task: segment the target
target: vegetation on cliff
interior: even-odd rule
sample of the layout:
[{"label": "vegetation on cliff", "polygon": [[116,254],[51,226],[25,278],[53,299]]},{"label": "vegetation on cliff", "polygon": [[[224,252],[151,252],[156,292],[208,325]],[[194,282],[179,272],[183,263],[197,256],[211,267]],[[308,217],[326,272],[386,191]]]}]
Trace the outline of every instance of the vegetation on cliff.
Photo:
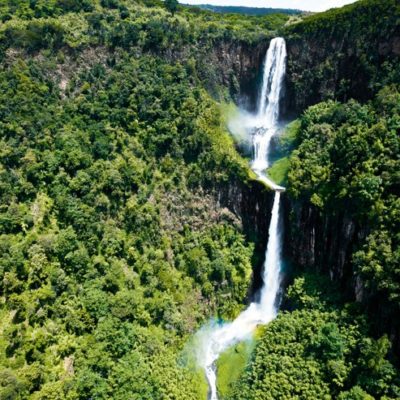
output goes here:
[{"label": "vegetation on cliff", "polygon": [[244,240],[239,222],[233,214],[219,208],[213,198],[205,193],[205,188],[240,176],[246,181],[247,168],[233,149],[231,140],[221,128],[218,107],[192,79],[189,66],[167,63],[156,56],[135,58],[126,54],[111,66],[98,64],[73,76],[64,95],[49,77],[53,66],[34,59],[17,60],[0,68],[0,81],[2,97],[0,106],[1,158],[0,260],[1,290],[0,392],[2,398],[58,398],[126,398],[128,392],[144,399],[160,398],[165,391],[173,398],[196,398],[197,380],[177,365],[177,353],[183,338],[212,312],[231,316],[245,299],[250,279],[252,246]]},{"label": "vegetation on cliff", "polygon": [[307,106],[330,99],[334,99],[346,102],[351,98],[363,101],[371,100],[385,85],[400,83],[400,3],[396,0],[359,0],[353,4],[325,12],[304,17],[301,22],[286,26],[282,32],[287,40],[289,53],[288,72],[288,101],[292,111],[302,112]]},{"label": "vegetation on cliff", "polygon": [[386,357],[391,344],[386,336],[374,340],[368,336],[368,322],[355,304],[344,304],[339,293],[339,289],[326,278],[313,274],[303,274],[288,288],[285,303],[289,311],[281,312],[276,319],[267,326],[256,347],[248,366],[239,380],[232,385],[226,399],[239,400],[269,400],[283,398],[312,399],[368,400],[377,399],[397,399],[400,395],[400,381],[398,372]]},{"label": "vegetation on cliff", "polygon": [[[0,2],[0,399],[205,399],[206,391],[203,374],[187,363],[183,349],[189,336],[210,316],[233,317],[244,304],[249,290],[254,243],[245,236],[238,216],[222,207],[213,190],[236,181],[249,183],[247,163],[237,154],[223,124],[219,100],[239,94],[239,84],[233,60],[221,80],[223,65],[212,65],[206,57],[217,47],[218,56],[232,45],[255,46],[280,29],[296,47],[302,41],[348,38],[347,46],[323,50],[333,56],[288,67],[301,69],[294,89],[302,96],[318,90],[322,99],[346,99],[363,83],[369,96],[380,91],[371,103],[326,101],[307,110],[282,141],[280,160],[269,172],[274,179],[289,184],[289,194],[296,199],[309,202],[322,213],[335,213],[337,207],[347,210],[354,220],[369,227],[369,234],[352,255],[353,270],[361,279],[367,303],[379,298],[397,330],[400,301],[399,254],[399,163],[400,97],[398,84],[397,41],[378,42],[383,37],[393,38],[398,29],[398,3],[393,0],[375,1],[365,0],[344,9],[306,18],[303,22],[283,28],[290,17],[284,14],[260,16],[224,15],[181,6],[173,16],[159,0],[76,0],[28,1]],[[287,294],[287,310],[262,333],[253,354],[251,345],[229,350],[219,361],[224,378],[219,386],[224,397],[235,399],[271,399],[281,397],[359,399],[400,397],[398,372],[393,366],[389,340],[383,335],[372,338],[370,326],[360,308],[336,298],[323,278],[307,275],[297,278]],[[352,57],[364,82],[352,87],[351,75],[338,74],[341,80],[320,90],[315,83],[329,80],[346,60],[341,50],[358,47]],[[231,383],[230,359],[240,365]],[[298,147],[289,160],[294,141]],[[373,45],[379,50],[367,57]]]},{"label": "vegetation on cliff", "polygon": [[223,15],[194,8],[181,8],[178,14],[171,16],[164,7],[164,3],[160,1],[145,1],[145,5],[139,1],[117,0],[107,0],[95,1],[55,0],[51,2],[32,1],[28,3],[24,1],[16,2],[3,2],[0,6],[0,19],[3,23],[0,29],[3,50],[11,46],[22,47],[32,51],[42,48],[57,49],[64,46],[74,49],[87,46],[104,45],[115,47],[138,47],[144,50],[159,51],[185,50],[185,45],[201,45],[223,39],[227,40],[232,39],[253,42],[267,37],[270,32],[279,28],[289,19],[288,15],[276,14],[259,17],[248,17],[241,15]]},{"label": "vegetation on cliff", "polygon": [[351,259],[353,277],[357,276],[361,278],[363,290],[362,300],[372,309],[371,299],[379,299],[380,310],[374,319],[379,321],[383,313],[390,318],[389,327],[399,333],[398,316],[400,308],[400,278],[399,274],[400,252],[399,243],[400,221],[400,183],[399,178],[400,164],[399,160],[400,148],[400,95],[398,86],[391,85],[380,91],[375,99],[367,104],[362,105],[354,101],[343,104],[335,102],[322,103],[308,109],[301,118],[301,127],[299,135],[300,145],[292,156],[289,174],[289,191],[294,198],[303,201],[310,201],[322,214],[336,216],[345,214],[358,226],[366,227],[368,235],[355,243]]},{"label": "vegetation on cliff", "polygon": [[196,52],[205,40],[208,46],[221,39],[249,40],[268,34],[267,25],[275,17],[265,17],[265,26],[253,26],[243,18],[226,18],[203,12],[184,11],[173,17],[155,2],[143,4],[126,1],[57,1],[1,2],[0,133],[0,399],[128,399],[197,399],[205,397],[203,377],[181,359],[181,350],[187,337],[207,318],[214,314],[229,317],[236,314],[246,299],[250,282],[253,244],[245,240],[241,223],[237,216],[220,206],[212,193],[213,189],[228,182],[248,180],[248,166],[238,155],[222,123],[220,107],[204,90],[204,85],[213,79],[213,70],[205,71]]},{"label": "vegetation on cliff", "polygon": [[[290,156],[282,150],[278,160],[268,171],[269,175],[287,184],[288,193],[294,206],[303,205],[334,224],[345,216],[356,230],[345,265],[344,276],[337,286],[324,276],[314,274],[316,269],[333,273],[322,254],[312,267],[305,265],[305,270],[293,267],[299,276],[288,289],[283,311],[266,329],[244,371],[224,391],[224,398],[233,399],[317,398],[322,399],[397,399],[400,395],[400,376],[397,367],[400,329],[398,319],[400,308],[399,243],[400,221],[399,194],[400,115],[399,70],[400,40],[398,20],[400,13],[398,1],[360,1],[345,8],[307,17],[301,22],[284,28],[288,36],[289,58],[289,90],[296,94],[298,109],[321,100],[327,100],[305,110],[277,143],[277,149],[283,149],[286,138],[297,147]],[[304,242],[319,243],[325,238],[309,236]],[[293,235],[312,234],[311,229],[305,232],[293,231]],[[293,223],[294,215],[288,215],[288,223]],[[371,101],[361,103],[350,97]],[[357,297],[358,303],[349,302]],[[345,297],[337,296],[342,291]]]}]

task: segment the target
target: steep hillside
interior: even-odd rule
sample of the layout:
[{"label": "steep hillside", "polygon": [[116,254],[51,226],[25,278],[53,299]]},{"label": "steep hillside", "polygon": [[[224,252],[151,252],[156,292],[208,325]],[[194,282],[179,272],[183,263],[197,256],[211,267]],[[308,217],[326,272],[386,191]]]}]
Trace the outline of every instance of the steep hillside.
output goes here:
[{"label": "steep hillside", "polygon": [[400,82],[400,3],[395,0],[362,0],[339,9],[334,9],[327,12],[306,17],[302,22],[293,24],[284,29],[283,34],[287,40],[288,50],[288,65],[287,98],[289,112],[300,112],[309,106],[323,100],[334,99],[345,101],[351,98],[363,101],[370,99],[385,85]]},{"label": "steep hillside", "polygon": [[[302,22],[288,28],[289,58],[288,90],[292,97],[292,109],[303,109],[306,105],[329,99],[346,100],[353,97],[361,101],[374,98],[369,104],[362,105],[351,100],[345,104],[334,102],[322,103],[307,110],[300,119],[301,123],[297,137],[299,148],[292,158],[289,170],[289,189],[291,201],[291,252],[297,264],[304,267],[311,266],[326,272],[341,284],[353,298],[363,302],[374,315],[377,332],[389,332],[393,341],[399,346],[400,334],[395,316],[400,312],[396,292],[399,280],[396,274],[398,245],[397,236],[399,228],[396,213],[396,199],[399,194],[397,171],[399,150],[398,87],[400,80],[400,8],[397,2],[389,0],[376,2],[365,0],[340,9],[309,17]],[[385,247],[388,259],[384,260],[375,238],[385,242]]]},{"label": "steep hillside", "polygon": [[292,264],[286,266],[288,289],[284,302],[285,312],[258,334],[247,359],[234,347],[220,361],[240,360],[241,366],[223,382],[225,399],[400,399],[399,355],[399,204],[400,58],[399,5],[395,0],[364,0],[348,7],[294,21],[286,14],[255,16],[223,14],[182,6],[172,15],[160,0],[76,0],[0,1],[0,399],[142,399],[206,399],[207,384],[193,357],[192,336],[211,317],[230,320],[238,315],[258,287],[270,220],[273,194],[257,180],[226,130],[228,102],[255,109],[265,53],[273,36],[282,35],[287,39],[288,59],[285,103],[287,114],[301,115],[292,126],[289,140],[282,139],[285,156],[273,173],[289,185],[285,197],[286,252]]},{"label": "steep hillside", "polygon": [[204,398],[206,389],[202,375],[181,358],[186,338],[210,315],[234,316],[243,305],[250,292],[252,269],[264,244],[255,238],[265,237],[270,197],[267,190],[250,177],[246,161],[238,155],[224,125],[222,107],[209,94],[222,101],[238,94],[238,80],[255,74],[265,44],[259,42],[271,34],[266,25],[250,27],[249,21],[207,17],[186,12],[173,16],[155,3],[145,5],[128,1],[61,1],[48,2],[3,2],[0,11],[1,24],[0,107],[0,399],[86,399],[90,398],[191,399]]},{"label": "steep hillside", "polygon": [[[397,86],[389,86],[381,91],[373,102],[363,106],[354,101],[344,104],[332,102],[322,103],[309,109],[302,117],[299,135],[300,147],[293,153],[289,173],[290,195],[294,199],[292,215],[292,251],[298,264],[304,267],[315,267],[329,274],[331,278],[340,282],[354,298],[363,303],[373,314],[377,332],[388,332],[398,345],[400,337],[400,327],[396,318],[400,310],[399,294],[400,279],[398,275],[399,255],[398,233],[400,229],[399,208],[400,183],[399,179],[400,125],[400,98]],[[304,234],[298,235],[298,230]]]},{"label": "steep hillside", "polygon": [[[122,50],[132,53],[138,58],[143,54],[157,55],[169,61],[190,65],[193,77],[200,79],[207,90],[216,98],[241,100],[253,106],[257,80],[268,43],[275,30],[281,27],[288,19],[289,15],[270,15],[258,17],[248,17],[240,15],[225,16],[198,9],[184,8],[173,17],[157,1],[136,2],[121,0],[106,1],[64,2],[60,0],[45,6],[40,3],[32,2],[29,8],[23,1],[18,5],[12,2],[0,7],[0,19],[4,22],[0,27],[0,58],[5,60],[16,51],[22,51],[32,55],[44,50],[47,58],[52,57],[58,65],[59,79],[65,83],[64,74],[68,75],[69,62],[64,63],[63,58],[67,57],[78,58],[90,65],[103,55],[103,61],[117,57]],[[91,55],[82,55],[82,51],[92,49]]]},{"label": "steep hillside", "polygon": [[206,10],[221,13],[231,13],[249,15],[254,15],[258,16],[262,15],[279,14],[283,14],[294,15],[301,14],[301,10],[278,8],[271,8],[251,7],[229,6],[216,6],[208,4],[200,4],[202,5],[194,6]]},{"label": "steep hillside", "polygon": [[[400,30],[400,11],[398,1],[360,1],[350,6],[307,17],[301,22],[286,27],[280,32],[287,39],[288,57],[286,114],[300,116],[274,144],[274,151],[279,160],[268,172],[287,185],[286,204],[286,254],[290,262],[287,287],[282,313],[259,334],[254,351],[233,381],[224,384],[224,398],[245,400],[282,398],[321,399],[398,399],[400,395],[398,364],[400,351],[399,252],[400,140],[399,87],[400,81],[399,56]],[[236,346],[234,351],[246,360],[242,347]]]},{"label": "steep hillside", "polygon": [[[399,26],[400,11],[398,2],[388,1],[360,1],[353,5],[306,18],[303,22],[287,28],[289,55],[288,89],[292,110],[300,110],[321,100],[337,99],[308,108],[299,119],[296,141],[298,148],[291,157],[288,176],[289,194],[287,206],[289,216],[287,235],[288,251],[293,262],[304,270],[322,271],[339,284],[349,300],[358,300],[369,313],[375,335],[388,334],[393,344],[393,355],[399,355],[400,328],[397,322],[400,309],[397,292],[400,282],[398,274],[399,230],[398,208],[399,186],[398,172],[399,134],[398,85],[400,81],[399,50],[400,37]],[[357,98],[361,103],[347,99]]]}]

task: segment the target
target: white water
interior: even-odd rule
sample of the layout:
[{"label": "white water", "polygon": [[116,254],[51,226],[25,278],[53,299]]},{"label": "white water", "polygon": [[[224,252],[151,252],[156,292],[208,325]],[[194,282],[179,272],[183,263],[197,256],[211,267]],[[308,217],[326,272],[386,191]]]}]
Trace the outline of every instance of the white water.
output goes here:
[{"label": "white water", "polygon": [[251,119],[251,125],[253,136],[254,157],[252,163],[252,169],[258,174],[259,179],[275,190],[275,194],[269,229],[269,237],[263,269],[263,284],[259,302],[254,302],[232,322],[216,326],[203,338],[204,342],[201,351],[201,362],[206,374],[210,389],[209,400],[218,400],[216,384],[216,371],[215,362],[221,353],[232,345],[250,337],[258,325],[267,323],[274,319],[278,311],[279,303],[278,299],[281,282],[281,259],[282,245],[279,213],[280,203],[280,193],[284,188],[274,183],[265,175],[264,170],[269,166],[268,157],[269,146],[272,136],[278,131],[279,104],[286,67],[286,47],[284,39],[276,38],[272,40],[266,56],[264,68],[263,83],[260,95],[258,111]]},{"label": "white water", "polygon": [[254,157],[252,164],[252,168],[258,175],[261,180],[265,181],[276,190],[281,188],[278,187],[262,173],[269,166],[268,157],[268,151],[272,136],[278,131],[279,107],[279,103],[284,79],[286,71],[286,47],[284,39],[280,38],[276,38],[272,40],[265,59],[264,72],[262,88],[260,95],[258,111],[254,126],[256,129],[253,137]]}]

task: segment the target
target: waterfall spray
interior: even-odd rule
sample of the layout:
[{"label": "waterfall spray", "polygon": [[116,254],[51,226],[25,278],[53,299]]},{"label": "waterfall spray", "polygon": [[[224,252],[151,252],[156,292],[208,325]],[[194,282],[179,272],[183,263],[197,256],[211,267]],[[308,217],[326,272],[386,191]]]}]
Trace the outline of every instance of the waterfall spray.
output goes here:
[{"label": "waterfall spray", "polygon": [[268,166],[268,152],[271,139],[277,130],[279,115],[279,104],[286,68],[286,46],[283,38],[275,38],[271,42],[265,59],[262,89],[260,93],[258,112],[252,119],[254,157],[252,163],[252,168],[256,173],[259,179],[271,187],[275,192],[274,202],[272,207],[268,241],[263,269],[263,285],[259,302],[253,302],[232,322],[219,325],[207,336],[202,349],[202,364],[204,368],[210,389],[209,400],[218,400],[216,384],[216,368],[215,363],[221,353],[230,346],[251,336],[257,325],[268,323],[275,318],[279,306],[278,295],[281,283],[282,245],[279,211],[280,207],[280,193],[284,188],[276,184],[265,175],[264,171]]}]

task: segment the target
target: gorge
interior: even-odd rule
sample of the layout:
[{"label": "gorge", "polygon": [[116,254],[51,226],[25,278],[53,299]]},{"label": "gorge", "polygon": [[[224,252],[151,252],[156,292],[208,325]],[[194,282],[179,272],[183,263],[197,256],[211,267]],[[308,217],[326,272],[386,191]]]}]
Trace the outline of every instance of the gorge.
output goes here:
[{"label": "gorge", "polygon": [[0,398],[8,400],[154,399],[177,400],[262,400],[279,399],[396,400],[400,398],[400,233],[400,29],[400,6],[398,0],[360,0],[348,6],[314,14],[282,13],[259,16],[221,14],[182,5],[170,10],[163,0],[79,0],[25,1],[3,1],[0,5]]},{"label": "gorge", "polygon": [[252,136],[254,157],[251,165],[259,180],[272,188],[275,192],[268,235],[268,239],[262,276],[263,284],[258,302],[253,302],[231,323],[216,324],[211,330],[206,332],[206,336],[203,340],[203,346],[200,350],[200,358],[203,364],[210,389],[209,400],[218,400],[216,381],[216,370],[215,362],[221,353],[234,344],[249,337],[258,325],[270,322],[276,315],[279,305],[279,294],[282,277],[282,222],[280,218],[280,193],[284,188],[276,184],[267,177],[264,172],[269,165],[269,146],[272,136],[278,131],[279,108],[286,67],[286,46],[283,38],[275,38],[271,42],[265,58],[262,88],[260,92],[258,110],[255,115],[247,117],[246,127]]}]

